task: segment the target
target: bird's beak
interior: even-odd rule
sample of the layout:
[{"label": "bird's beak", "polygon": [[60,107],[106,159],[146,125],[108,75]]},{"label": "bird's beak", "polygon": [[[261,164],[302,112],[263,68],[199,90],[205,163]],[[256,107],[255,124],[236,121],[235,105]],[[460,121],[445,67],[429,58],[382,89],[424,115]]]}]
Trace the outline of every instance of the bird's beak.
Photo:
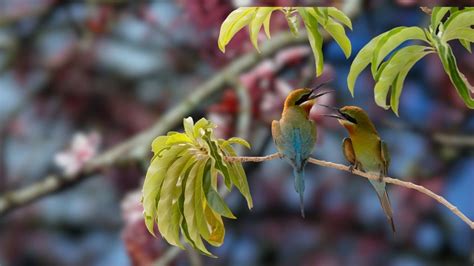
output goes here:
[{"label": "bird's beak", "polygon": [[339,108],[322,104],[317,104],[319,105],[332,110],[336,112],[336,114],[323,114],[323,116],[334,118],[342,120],[347,120],[343,114],[340,110]]},{"label": "bird's beak", "polygon": [[336,112],[336,114],[326,114],[322,115],[325,116],[338,119],[341,124],[343,125],[348,123],[351,124],[357,124],[357,121],[353,118],[348,115],[341,112],[340,108],[336,108],[336,107],[319,104],[319,105],[327,108],[332,110]]},{"label": "bird's beak", "polygon": [[316,89],[313,89],[312,93],[309,95],[308,100],[315,99],[324,95],[330,93],[334,92],[334,90],[331,90],[320,92],[316,94],[314,94],[314,90]]}]

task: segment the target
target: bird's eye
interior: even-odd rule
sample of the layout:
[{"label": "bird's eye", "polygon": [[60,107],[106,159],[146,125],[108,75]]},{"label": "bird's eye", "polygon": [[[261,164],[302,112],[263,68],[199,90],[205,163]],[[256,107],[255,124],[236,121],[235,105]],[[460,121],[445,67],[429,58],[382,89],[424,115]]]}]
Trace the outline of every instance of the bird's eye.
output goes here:
[{"label": "bird's eye", "polygon": [[312,93],[308,93],[303,95],[295,102],[295,105],[299,105],[303,103],[308,100],[308,99],[311,94]]},{"label": "bird's eye", "polygon": [[344,117],[345,118],[352,123],[357,124],[357,123],[356,119],[347,114],[343,113],[342,114]]}]

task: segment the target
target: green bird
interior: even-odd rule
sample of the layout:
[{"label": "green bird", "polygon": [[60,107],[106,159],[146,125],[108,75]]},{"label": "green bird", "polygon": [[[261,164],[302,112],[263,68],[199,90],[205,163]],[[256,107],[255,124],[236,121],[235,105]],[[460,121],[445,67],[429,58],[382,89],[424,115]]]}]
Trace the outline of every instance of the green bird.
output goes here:
[{"label": "green bird", "polygon": [[382,178],[387,175],[388,169],[390,162],[390,157],[386,143],[381,140],[375,127],[371,121],[367,113],[359,107],[355,106],[346,106],[338,109],[330,106],[324,106],[331,108],[337,112],[337,114],[327,115],[338,119],[339,123],[349,132],[349,137],[344,139],[342,145],[343,153],[345,157],[351,164],[351,170],[354,169],[374,174],[379,175],[379,180],[368,179],[376,191],[382,207],[388,220],[391,225],[393,232],[395,232],[395,227],[393,219],[392,209],[386,189],[386,184]]},{"label": "green bird", "polygon": [[284,104],[284,108],[280,120],[272,122],[272,135],[279,154],[292,166],[295,179],[295,191],[299,193],[301,214],[304,218],[304,192],[305,188],[304,179],[304,167],[308,159],[314,148],[317,138],[317,134],[315,122],[309,119],[309,112],[315,103],[317,98],[332,91],[327,91],[316,94],[313,92],[324,84],[320,84],[316,89],[303,88],[292,91],[287,97]]}]

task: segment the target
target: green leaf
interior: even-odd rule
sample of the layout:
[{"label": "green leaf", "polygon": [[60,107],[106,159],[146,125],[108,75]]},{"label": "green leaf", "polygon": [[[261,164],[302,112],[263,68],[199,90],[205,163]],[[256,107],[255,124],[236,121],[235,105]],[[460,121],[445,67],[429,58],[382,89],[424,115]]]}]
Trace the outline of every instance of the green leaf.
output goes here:
[{"label": "green leaf", "polygon": [[386,32],[379,35],[374,38],[362,48],[356,56],[351,65],[347,79],[348,88],[352,96],[354,96],[354,89],[355,83],[357,79],[360,74],[370,63],[373,56],[373,53],[378,42],[381,38],[385,36],[388,32]]},{"label": "green leaf", "polygon": [[302,18],[308,33],[308,37],[313,54],[315,59],[316,69],[316,76],[320,76],[323,71],[324,62],[322,48],[323,43],[323,39],[319,31],[318,27],[318,23],[315,17],[309,14],[306,10],[306,8],[297,8],[297,9]]},{"label": "green leaf", "polygon": [[204,191],[203,186],[203,180],[205,167],[208,161],[207,159],[200,162],[198,170],[197,170],[195,178],[196,178],[195,183],[194,191],[195,199],[195,214],[198,230],[200,234],[205,240],[214,245],[215,243],[209,240],[211,235],[210,226],[207,222],[204,212],[206,203]]},{"label": "green leaf", "polygon": [[328,11],[328,15],[339,21],[345,25],[352,30],[352,23],[349,17],[348,17],[341,11],[334,7],[328,7],[327,9]]},{"label": "green leaf", "polygon": [[204,171],[203,186],[207,201],[210,207],[219,214],[225,217],[234,219],[236,218],[233,214],[217,191],[213,188],[212,184],[212,168],[211,163],[208,162]]},{"label": "green leaf", "polygon": [[160,151],[165,147],[166,143],[168,137],[166,136],[160,136],[156,138],[155,138],[152,143],[151,145],[153,153],[157,154]]},{"label": "green leaf", "polygon": [[423,51],[423,52],[410,58],[400,70],[397,76],[392,85],[392,89],[390,102],[391,108],[396,115],[398,116],[399,100],[402,90],[403,85],[406,77],[408,73],[415,64],[422,58],[426,55],[434,52],[432,51]]},{"label": "green leaf", "polygon": [[[471,45],[470,41],[469,41],[465,39],[459,39],[460,42],[463,47],[470,53],[472,52],[471,49]],[[473,33],[473,39],[474,37],[474,31]]]},{"label": "green leaf", "polygon": [[436,45],[437,50],[443,66],[451,81],[455,87],[459,95],[463,100],[468,108],[474,109],[474,100],[471,95],[471,92],[474,92],[474,88],[469,83],[466,78],[459,70],[457,66],[456,59],[453,53],[451,47],[447,43],[437,40]]},{"label": "green leaf", "polygon": [[178,144],[191,143],[192,143],[192,141],[186,134],[182,133],[174,133],[176,134],[169,135],[166,141],[166,145],[169,146]]},{"label": "green leaf", "polygon": [[209,256],[214,257],[206,248],[201,238],[198,226],[198,222],[196,216],[196,200],[197,196],[195,192],[196,184],[197,180],[203,177],[197,175],[201,168],[205,166],[206,161],[201,161],[195,164],[189,173],[189,176],[184,189],[184,217],[186,221],[189,237],[194,243],[197,249],[205,254]]},{"label": "green leaf", "polygon": [[151,234],[155,236],[154,231],[154,226],[158,201],[160,197],[160,193],[162,184],[164,179],[165,179],[166,173],[172,162],[174,162],[179,155],[185,150],[185,147],[179,146],[174,146],[163,155],[163,157],[158,160],[153,160],[148,169],[147,172],[142,191],[143,193],[143,201],[145,221],[148,230]]},{"label": "green leaf", "polygon": [[383,36],[377,44],[374,51],[371,64],[372,75],[375,77],[379,66],[382,60],[394,49],[404,42],[410,40],[421,40],[429,43],[422,29],[418,27],[397,27],[387,32],[387,34]]},{"label": "green leaf", "polygon": [[258,52],[260,52],[258,45],[258,34],[261,28],[265,21],[271,14],[274,8],[272,7],[259,7],[255,13],[255,15],[249,26],[249,28],[250,38],[252,43]]},{"label": "green leaf", "polygon": [[439,24],[448,11],[450,11],[450,7],[433,7],[431,17],[431,26],[434,32],[436,32],[437,29]]},{"label": "green leaf", "polygon": [[241,145],[249,149],[251,149],[251,147],[249,143],[245,140],[241,138],[235,137],[231,137],[233,138],[228,139],[226,142],[230,144],[235,144],[233,143]]},{"label": "green leaf", "polygon": [[158,202],[158,206],[157,210],[160,214],[157,220],[158,227],[161,234],[166,241],[173,245],[184,248],[180,241],[179,236],[180,221],[181,217],[179,209],[179,204],[178,200],[182,191],[180,182],[178,182],[180,178],[185,171],[185,165],[187,165],[191,158],[191,154],[187,154],[174,161],[168,170],[162,185],[160,198]]},{"label": "green leaf", "polygon": [[324,26],[324,28],[334,39],[338,44],[344,53],[345,57],[349,58],[351,54],[351,43],[346,34],[343,26],[338,23],[336,23],[333,19],[329,18]]},{"label": "green leaf", "polygon": [[254,12],[258,9],[254,7],[240,7],[229,14],[229,15],[222,24],[220,30],[218,41],[218,45],[220,50],[225,54],[225,47],[230,41],[237,32],[250,23],[254,16]]},{"label": "green leaf", "polygon": [[324,27],[326,24],[329,18],[327,8],[321,7],[317,8],[313,8],[309,7],[305,9],[307,10],[306,11],[315,18],[318,22],[320,24]]},{"label": "green leaf", "polygon": [[[202,138],[202,137],[207,129],[211,129],[214,127],[213,124],[204,118],[202,118],[196,122],[194,127],[193,131],[195,138]],[[200,131],[203,130],[205,131]]]},{"label": "green leaf", "polygon": [[299,21],[297,16],[295,15],[287,15],[289,16],[285,16],[287,20],[288,25],[291,32],[294,36],[297,36],[299,32]]},{"label": "green leaf", "polygon": [[402,48],[395,54],[389,59],[388,63],[383,70],[375,86],[374,91],[375,102],[381,107],[387,109],[390,107],[386,105],[386,100],[390,87],[401,70],[408,64],[412,61],[417,61],[424,56],[429,53],[425,51],[427,47],[418,45],[413,45]]},{"label": "green leaf", "polygon": [[188,117],[188,118],[183,119],[183,124],[186,135],[192,140],[194,140],[195,136],[194,135],[193,129],[194,127],[194,123],[192,117]]},{"label": "green leaf", "polygon": [[222,175],[224,179],[225,184],[228,190],[230,191],[232,187],[232,183],[230,177],[228,167],[226,162],[224,156],[219,148],[217,141],[211,140],[211,136],[207,136],[206,141],[208,145],[211,157],[215,163],[215,167],[219,170]]},{"label": "green leaf", "polygon": [[208,204],[205,204],[204,215],[205,213],[206,220],[210,227],[211,232],[210,236],[207,240],[211,245],[218,246],[222,245],[225,234],[225,228],[223,224],[222,217],[210,208]]},{"label": "green leaf", "polygon": [[474,23],[474,10],[470,9],[465,9],[452,13],[448,19],[445,24],[445,29],[441,36],[442,41],[447,42],[453,39],[455,39],[458,34],[457,31],[463,29],[469,29],[474,31],[471,27]]},{"label": "green leaf", "polygon": [[[241,163],[239,162],[238,162],[229,163],[230,178],[234,184],[240,192],[245,198],[249,209],[253,208],[253,203],[246,175],[243,168]],[[227,156],[237,156],[236,152],[235,152],[231,146],[224,146],[223,148],[225,151]]]},{"label": "green leaf", "polygon": [[270,28],[270,23],[272,12],[275,10],[280,9],[282,8],[272,8],[272,9],[267,15],[265,18],[263,26],[264,28],[265,33],[268,39],[272,38],[271,37]]},{"label": "green leaf", "polygon": [[460,29],[458,29],[453,32],[451,32],[452,39],[455,39],[464,40],[468,42],[474,42],[474,29],[470,29],[462,28]]}]

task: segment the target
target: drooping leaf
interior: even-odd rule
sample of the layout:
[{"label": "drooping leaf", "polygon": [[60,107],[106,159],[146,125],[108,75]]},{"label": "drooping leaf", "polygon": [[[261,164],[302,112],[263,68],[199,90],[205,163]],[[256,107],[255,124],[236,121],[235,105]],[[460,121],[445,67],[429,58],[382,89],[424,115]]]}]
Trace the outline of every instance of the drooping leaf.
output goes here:
[{"label": "drooping leaf", "polygon": [[207,138],[205,139],[208,145],[210,154],[213,160],[214,164],[216,168],[222,175],[224,179],[224,182],[228,191],[230,191],[232,187],[232,180],[231,182],[228,166],[226,162],[223,154],[221,150],[219,149],[218,142],[213,140],[212,141],[208,130]]},{"label": "drooping leaf", "polygon": [[400,49],[397,53],[392,56],[384,68],[375,86],[374,91],[375,102],[381,107],[388,110],[389,106],[386,103],[388,92],[395,79],[401,70],[411,61],[417,61],[428,53],[424,50],[426,50],[427,46],[416,45],[412,45]]},{"label": "drooping leaf", "polygon": [[211,165],[209,162],[204,171],[203,183],[203,187],[205,195],[206,195],[206,199],[210,207],[219,214],[223,216],[229,218],[234,219],[236,218],[226,204],[222,198],[212,185],[213,173]]},{"label": "drooping leaf", "polygon": [[301,7],[297,9],[302,18],[304,23],[307,30],[308,37],[313,54],[315,59],[316,69],[316,76],[320,76],[323,71],[324,61],[322,49],[323,40],[322,36],[319,31],[318,27],[318,23],[315,17],[307,12],[306,8]]},{"label": "drooping leaf", "polygon": [[468,108],[474,109],[474,100],[471,95],[474,90],[473,86],[469,84],[469,83],[465,76],[459,70],[456,61],[456,59],[449,44],[438,39],[436,43],[436,47],[443,66],[451,81],[455,87],[459,95],[465,103]]},{"label": "drooping leaf", "polygon": [[375,76],[379,66],[382,61],[387,55],[404,42],[410,40],[421,40],[429,43],[422,29],[418,27],[398,27],[389,31],[378,41],[374,51],[372,59],[371,66],[372,75]]},{"label": "drooping leaf", "polygon": [[206,204],[205,207],[204,212],[206,219],[207,222],[210,226],[210,230],[211,232],[208,241],[211,245],[218,246],[222,245],[224,239],[225,233],[225,228],[223,222],[222,217],[212,210],[209,205]]},{"label": "drooping leaf", "polygon": [[270,17],[272,12],[275,9],[272,7],[259,7],[255,13],[255,15],[253,19],[250,23],[249,28],[250,38],[252,43],[256,49],[256,50],[260,52],[258,45],[258,35],[260,30],[266,19]]},{"label": "drooping leaf", "polygon": [[216,139],[212,131],[216,126],[205,119],[201,119],[194,124],[191,118],[182,120],[185,133],[175,132],[170,132],[165,136],[159,136],[152,143],[153,156],[144,182],[142,202],[144,207],[144,216],[147,229],[154,235],[154,224],[156,223],[161,236],[170,244],[183,248],[180,236],[191,246],[202,254],[213,257],[204,244],[203,239],[213,246],[220,246],[223,242],[225,230],[221,215],[230,218],[235,218],[231,211],[217,190],[218,172],[222,175],[229,190],[234,184],[251,205],[251,199],[245,174],[240,162],[227,162],[225,158],[231,154],[236,155],[231,144],[235,143],[249,146],[245,140],[237,138],[226,140]]},{"label": "drooping leaf", "polygon": [[348,88],[352,96],[354,96],[354,86],[358,76],[370,63],[373,56],[374,50],[381,38],[385,36],[388,33],[386,32],[379,35],[374,38],[362,48],[356,56],[351,65],[347,79]]},{"label": "drooping leaf", "polygon": [[[234,163],[230,162],[229,165],[230,178],[234,184],[240,192],[245,198],[247,202],[248,208],[251,209],[253,208],[253,203],[247,179],[241,163],[235,162]],[[223,147],[228,157],[229,156],[237,156],[237,155],[231,146],[225,146]]]},{"label": "drooping leaf", "polygon": [[198,250],[204,254],[209,256],[213,256],[206,248],[202,241],[198,226],[198,222],[195,215],[196,211],[195,207],[197,194],[195,194],[195,190],[197,179],[200,179],[197,175],[201,167],[205,166],[206,161],[203,160],[194,165],[192,169],[189,174],[190,178],[186,182],[184,190],[184,218],[186,221],[188,231],[190,239],[192,240]]},{"label": "drooping leaf", "polygon": [[325,30],[332,36],[339,46],[344,53],[345,57],[349,58],[351,54],[351,43],[346,34],[344,28],[341,24],[335,22],[333,19],[329,18],[326,23],[324,27]]},{"label": "drooping leaf", "polygon": [[343,12],[338,9],[334,7],[329,7],[327,8],[328,12],[328,15],[339,21],[348,27],[352,30],[352,23],[349,17],[343,13]]},{"label": "drooping leaf", "polygon": [[240,7],[229,14],[229,15],[224,21],[221,26],[219,35],[218,42],[219,49],[223,52],[225,52],[225,47],[230,41],[237,32],[250,23],[253,18],[257,8],[253,7]]},{"label": "drooping leaf", "polygon": [[271,37],[270,26],[271,16],[273,11],[282,8],[272,8],[272,9],[267,15],[265,18],[263,26],[264,28],[265,33],[268,39],[272,38]]},{"label": "drooping leaf", "polygon": [[179,157],[185,148],[186,147],[180,146],[174,146],[167,151],[159,160],[155,159],[151,161],[150,167],[148,168],[142,192],[143,192],[143,201],[145,220],[146,225],[149,232],[154,236],[154,224],[156,220],[156,211],[158,204],[158,200],[160,196],[161,187],[167,171],[172,162],[178,157]]},{"label": "drooping leaf", "polygon": [[233,137],[229,139],[226,142],[229,144],[239,144],[249,149],[251,148],[250,144],[245,140],[241,138],[235,137]]},{"label": "drooping leaf", "polygon": [[158,206],[157,210],[159,214],[157,217],[157,222],[160,233],[167,242],[180,248],[184,248],[179,238],[180,222],[181,218],[178,201],[180,195],[182,191],[181,187],[181,183],[178,183],[179,179],[185,171],[183,171],[184,166],[186,165],[191,158],[191,155],[187,154],[174,161],[166,173],[167,177],[164,181],[162,185],[160,198],[158,202]]},{"label": "drooping leaf", "polygon": [[210,226],[208,223],[204,213],[205,207],[207,204],[204,192],[203,185],[203,180],[204,172],[208,159],[202,160],[196,173],[196,177],[194,189],[195,199],[195,214],[198,230],[200,234],[204,239],[210,243],[214,245],[215,243],[209,242],[210,237],[211,233],[210,230]]},{"label": "drooping leaf", "polygon": [[403,85],[406,77],[408,73],[415,64],[422,58],[426,55],[430,53],[433,53],[433,51],[424,51],[419,54],[410,58],[400,70],[397,76],[392,85],[392,89],[390,103],[391,108],[396,115],[398,116],[399,100],[402,90]]}]

